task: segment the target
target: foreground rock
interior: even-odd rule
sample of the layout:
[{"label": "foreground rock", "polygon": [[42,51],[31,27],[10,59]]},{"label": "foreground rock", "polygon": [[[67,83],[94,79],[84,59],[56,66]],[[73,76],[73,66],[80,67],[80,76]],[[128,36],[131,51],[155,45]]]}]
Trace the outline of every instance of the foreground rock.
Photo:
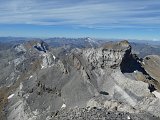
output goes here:
[{"label": "foreground rock", "polygon": [[84,120],[98,120],[96,119],[105,120],[158,120],[160,119],[150,114],[140,113],[135,114],[126,112],[110,111],[109,111],[105,108],[100,108],[100,109],[95,107],[93,108],[78,108],[66,110],[62,110],[54,114],[55,118],[53,120],[82,120],[86,119]]}]

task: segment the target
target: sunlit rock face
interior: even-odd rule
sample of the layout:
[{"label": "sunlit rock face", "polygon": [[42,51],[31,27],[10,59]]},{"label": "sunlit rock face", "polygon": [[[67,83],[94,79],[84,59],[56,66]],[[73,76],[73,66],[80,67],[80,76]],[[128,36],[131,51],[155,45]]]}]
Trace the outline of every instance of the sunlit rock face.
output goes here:
[{"label": "sunlit rock face", "polygon": [[142,64],[147,73],[154,79],[154,83],[156,84],[156,88],[160,93],[160,70],[159,72],[160,68],[160,56],[156,55],[149,55],[147,56],[143,59],[143,60]]},{"label": "sunlit rock face", "polygon": [[114,43],[110,43],[102,46],[102,47],[95,49],[91,48],[91,49],[84,50],[83,53],[84,57],[85,57],[92,68],[97,68],[95,67],[101,68],[99,67],[105,68],[109,67],[111,68],[115,68],[113,67],[119,66],[122,61],[123,58],[125,58],[125,56],[129,56],[129,55],[131,51],[131,47],[127,41],[120,41],[122,42]]}]

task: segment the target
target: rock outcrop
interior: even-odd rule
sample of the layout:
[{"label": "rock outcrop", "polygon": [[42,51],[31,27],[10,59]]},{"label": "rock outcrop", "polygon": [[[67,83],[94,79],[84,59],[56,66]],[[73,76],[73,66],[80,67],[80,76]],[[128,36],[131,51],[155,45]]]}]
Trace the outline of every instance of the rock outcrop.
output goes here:
[{"label": "rock outcrop", "polygon": [[[160,84],[160,70],[159,72],[160,68],[160,56],[156,55],[149,55],[151,56],[146,56],[143,60],[143,64],[144,68],[149,75],[153,78]],[[159,85],[159,89],[160,91],[160,87]]]},{"label": "rock outcrop", "polygon": [[120,41],[122,42],[114,43],[109,43],[99,48],[95,49],[93,48],[85,50],[83,52],[84,57],[87,58],[88,63],[89,63],[92,68],[97,68],[95,67],[99,68],[101,67],[102,68],[106,68],[110,67],[111,68],[115,68],[120,65],[120,64],[122,61],[122,59],[129,55],[131,51],[131,47],[127,41]]}]

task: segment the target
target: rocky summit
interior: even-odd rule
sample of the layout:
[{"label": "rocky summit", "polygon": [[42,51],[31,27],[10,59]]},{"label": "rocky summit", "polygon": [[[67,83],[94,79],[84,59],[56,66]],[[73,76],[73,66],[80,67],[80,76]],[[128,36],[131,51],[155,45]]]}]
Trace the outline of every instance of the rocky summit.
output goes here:
[{"label": "rocky summit", "polygon": [[[41,40],[34,40],[21,43],[0,51],[0,60],[1,58],[0,67],[1,67],[0,74],[0,116],[2,120],[63,120],[67,119],[76,120],[88,119],[92,120],[100,119],[104,120],[106,119],[142,120],[156,120],[160,119],[160,67],[160,57],[156,55],[147,56],[143,58],[139,58],[137,55],[132,53],[132,48],[129,42],[125,40],[118,42],[108,42],[101,45],[94,43],[94,47],[75,48],[73,47],[67,50],[67,45],[65,48],[59,47],[58,48],[49,46],[47,43]],[[88,37],[87,40],[91,41]]]}]

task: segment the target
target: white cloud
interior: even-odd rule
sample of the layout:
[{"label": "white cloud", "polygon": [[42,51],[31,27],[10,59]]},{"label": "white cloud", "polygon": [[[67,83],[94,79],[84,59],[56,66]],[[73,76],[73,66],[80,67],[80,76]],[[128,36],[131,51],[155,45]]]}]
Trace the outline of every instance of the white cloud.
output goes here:
[{"label": "white cloud", "polygon": [[115,1],[107,0],[85,0],[81,2],[77,0],[63,0],[46,1],[42,0],[6,0],[4,1],[0,0],[1,5],[0,8],[0,23],[3,24],[27,24],[50,25],[70,25],[90,27],[100,28],[115,27],[149,27],[147,28],[154,27],[159,27],[160,21],[159,22],[160,17],[159,12],[160,14],[160,1],[158,0],[151,1],[141,0],[142,1],[136,0],[113,0]]}]

